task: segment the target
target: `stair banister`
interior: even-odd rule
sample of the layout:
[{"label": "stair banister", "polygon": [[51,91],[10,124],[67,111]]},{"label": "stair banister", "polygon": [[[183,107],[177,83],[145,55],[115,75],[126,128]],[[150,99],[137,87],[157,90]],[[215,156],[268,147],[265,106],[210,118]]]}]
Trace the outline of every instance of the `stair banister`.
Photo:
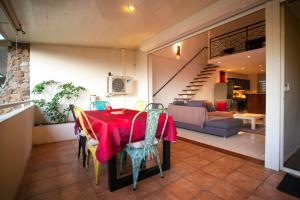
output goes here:
[{"label": "stair banister", "polygon": [[186,63],[168,80],[162,87],[153,94],[153,98],[154,97],[167,85],[183,70],[184,69],[199,55],[206,49],[209,47],[204,47],[199,51]]}]

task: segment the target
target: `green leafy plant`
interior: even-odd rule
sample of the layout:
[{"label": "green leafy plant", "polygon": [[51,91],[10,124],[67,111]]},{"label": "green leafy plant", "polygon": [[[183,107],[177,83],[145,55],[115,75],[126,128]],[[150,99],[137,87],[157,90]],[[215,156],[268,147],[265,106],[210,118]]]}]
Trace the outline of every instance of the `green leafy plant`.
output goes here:
[{"label": "green leafy plant", "polygon": [[[51,123],[63,123],[67,122],[70,110],[69,105],[74,103],[78,98],[82,92],[86,90],[85,88],[80,86],[76,86],[72,83],[65,83],[63,84],[59,82],[52,80],[47,80],[49,81],[44,81],[34,86],[32,93],[36,95],[43,95],[44,98],[36,99],[35,102],[44,112],[49,119]],[[48,101],[46,97],[48,97]]]}]

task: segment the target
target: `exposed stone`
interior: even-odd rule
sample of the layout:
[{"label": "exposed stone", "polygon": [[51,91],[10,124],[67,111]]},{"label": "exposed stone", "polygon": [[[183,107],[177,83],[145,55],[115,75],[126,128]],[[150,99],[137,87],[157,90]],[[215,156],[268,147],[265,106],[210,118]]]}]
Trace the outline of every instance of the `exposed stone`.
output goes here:
[{"label": "exposed stone", "polygon": [[[17,55],[15,47],[10,47],[8,50],[7,69],[6,80],[0,88],[0,104],[4,104],[6,103],[22,101],[30,99],[30,65],[29,67],[30,59],[30,51],[29,47],[19,46],[17,51]],[[9,108],[0,110],[0,114],[9,112],[14,108]]]}]

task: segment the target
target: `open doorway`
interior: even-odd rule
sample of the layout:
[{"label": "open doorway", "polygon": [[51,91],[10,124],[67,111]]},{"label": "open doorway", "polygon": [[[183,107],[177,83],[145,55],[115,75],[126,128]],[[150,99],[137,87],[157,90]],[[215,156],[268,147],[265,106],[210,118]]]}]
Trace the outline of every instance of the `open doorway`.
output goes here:
[{"label": "open doorway", "polygon": [[[264,122],[265,116],[266,69],[265,32],[265,10],[260,10],[251,14],[230,22],[157,51],[150,55],[152,74],[153,102],[162,103],[170,110],[177,128],[179,137],[194,141],[230,152],[252,158],[262,162],[265,156],[265,126]],[[202,110],[194,107],[205,107],[206,113]],[[218,107],[220,101],[224,107]]]}]

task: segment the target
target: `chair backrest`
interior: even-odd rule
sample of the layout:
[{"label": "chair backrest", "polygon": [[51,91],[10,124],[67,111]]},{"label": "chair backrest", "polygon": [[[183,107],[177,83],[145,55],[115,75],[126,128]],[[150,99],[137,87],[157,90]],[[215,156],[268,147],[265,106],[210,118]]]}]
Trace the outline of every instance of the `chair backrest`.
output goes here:
[{"label": "chair backrest", "polygon": [[110,106],[109,102],[105,101],[96,101],[95,104],[97,110],[106,110],[108,105],[109,106]]},{"label": "chair backrest", "polygon": [[146,105],[145,101],[140,100],[136,102],[134,108],[134,110],[143,111],[144,110]]},{"label": "chair backrest", "polygon": [[74,121],[78,120],[77,119],[76,115],[75,114],[75,110],[74,112],[75,105],[74,104],[70,104],[69,107],[70,110],[72,114]]},{"label": "chair backrest", "polygon": [[[92,137],[89,135],[92,134],[94,139],[98,141],[98,139],[91,125],[89,120],[88,119],[88,118],[82,109],[78,107],[75,107],[74,110],[77,117],[79,121],[81,127],[84,132],[86,137],[89,139]],[[91,129],[91,133],[90,133],[87,128],[88,127],[90,131]],[[84,121],[87,123],[87,127],[85,124]]]},{"label": "chair backrest", "polygon": [[[159,120],[160,115],[163,113],[165,113],[166,114],[165,119],[162,130],[159,142],[160,142],[163,136],[164,131],[167,123],[168,117],[168,115],[165,109],[148,109],[147,112],[146,128],[145,135],[145,145],[144,149],[147,153],[151,153],[152,147],[155,141],[156,134]],[[131,143],[132,135],[135,121],[140,114],[144,112],[145,111],[140,111],[142,112],[137,113],[133,119],[131,128],[130,137],[129,143]]]},{"label": "chair backrest", "polygon": [[164,107],[162,103],[149,103],[145,108],[145,110],[154,109],[160,109],[158,108],[164,109]]}]

